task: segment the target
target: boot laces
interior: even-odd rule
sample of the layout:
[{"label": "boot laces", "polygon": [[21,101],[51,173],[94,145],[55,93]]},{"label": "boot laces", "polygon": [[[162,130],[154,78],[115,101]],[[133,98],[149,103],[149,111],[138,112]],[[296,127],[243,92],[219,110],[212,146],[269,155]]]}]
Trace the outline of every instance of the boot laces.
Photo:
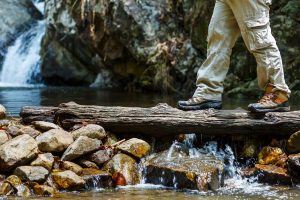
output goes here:
[{"label": "boot laces", "polygon": [[258,103],[262,103],[266,102],[271,101],[274,99],[275,95],[274,93],[268,93],[264,95],[258,102]]}]

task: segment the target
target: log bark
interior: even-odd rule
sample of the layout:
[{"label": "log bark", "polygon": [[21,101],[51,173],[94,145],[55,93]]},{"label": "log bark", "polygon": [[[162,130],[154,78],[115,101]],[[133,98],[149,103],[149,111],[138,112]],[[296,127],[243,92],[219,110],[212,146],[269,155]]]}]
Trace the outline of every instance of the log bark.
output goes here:
[{"label": "log bark", "polygon": [[[253,114],[244,110],[216,110],[212,109],[200,111],[191,111],[185,112],[169,106],[166,104],[160,104],[151,108],[125,107],[111,107],[97,106],[79,105],[72,102],[63,104],[58,107],[49,107],[48,109],[44,107],[25,107],[22,109],[21,116],[27,123],[35,120],[52,119],[65,129],[69,129],[76,124],[89,123],[99,124],[105,128],[105,130],[115,133],[130,133],[156,136],[161,136],[192,133],[207,135],[250,135],[254,136],[265,135],[272,135],[288,137],[296,131],[300,130],[300,111],[296,111],[279,113]],[[53,118],[48,115],[53,113]],[[46,114],[42,113],[47,110]]]},{"label": "log bark", "polygon": [[40,106],[42,107],[34,106],[26,106],[24,107],[23,107],[20,113],[20,117],[21,117],[24,124],[29,124],[34,121],[41,121],[54,122],[55,112],[60,108],[56,107],[50,107]]}]

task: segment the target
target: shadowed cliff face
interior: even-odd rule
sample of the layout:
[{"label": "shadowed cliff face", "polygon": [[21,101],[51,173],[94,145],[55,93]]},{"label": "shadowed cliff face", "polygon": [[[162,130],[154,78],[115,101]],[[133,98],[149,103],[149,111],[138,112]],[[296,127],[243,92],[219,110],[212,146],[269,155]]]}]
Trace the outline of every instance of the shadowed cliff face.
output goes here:
[{"label": "shadowed cliff face", "polygon": [[[170,0],[153,1],[149,0],[68,0],[62,1],[48,0],[46,3],[45,14],[47,22],[47,31],[43,41],[42,52],[42,71],[45,82],[51,84],[90,85],[104,87],[121,87],[130,90],[142,89],[175,91],[182,92],[187,91],[192,93],[197,70],[205,58],[207,28],[215,1],[185,0],[176,1]],[[294,82],[297,78],[295,71],[300,72],[296,67],[300,62],[296,55],[299,54],[299,1],[275,0],[272,13],[272,28],[281,49],[286,66],[287,79],[289,83],[293,83],[294,87],[300,87],[300,83]],[[226,90],[233,95],[242,92],[255,91],[256,84],[254,80],[256,76],[254,59],[246,50],[241,39],[235,47],[229,76],[225,82]]]}]

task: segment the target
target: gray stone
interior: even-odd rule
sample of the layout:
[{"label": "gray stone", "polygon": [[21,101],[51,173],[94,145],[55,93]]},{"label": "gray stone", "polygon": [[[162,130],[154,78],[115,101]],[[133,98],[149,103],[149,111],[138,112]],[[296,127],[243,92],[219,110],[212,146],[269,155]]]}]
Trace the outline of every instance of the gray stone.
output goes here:
[{"label": "gray stone", "polygon": [[7,171],[12,169],[16,167],[27,163],[34,159],[38,153],[38,146],[36,141],[30,136],[25,134],[16,137],[10,140],[4,144],[0,146],[0,171]]},{"label": "gray stone", "polygon": [[39,166],[19,166],[21,167],[17,167],[14,171],[14,175],[15,175],[21,178],[21,180],[25,181],[36,182],[41,182],[45,181],[49,173],[49,172],[46,168]]},{"label": "gray stone", "polygon": [[54,182],[60,190],[61,189],[72,190],[76,190],[84,188],[85,182],[83,178],[79,176],[75,173],[69,170],[61,172],[54,172],[52,173],[52,177]]},{"label": "gray stone", "polygon": [[54,163],[54,158],[52,154],[50,153],[46,153],[44,154],[39,154],[36,159],[31,162],[31,166],[41,166],[45,168],[50,171],[51,171]]},{"label": "gray stone", "polygon": [[103,170],[110,172],[112,175],[119,174],[123,177],[125,178],[125,185],[134,185],[139,183],[139,180],[137,162],[133,158],[125,154],[120,153],[120,154],[115,155],[109,162],[104,165]]},{"label": "gray stone", "polygon": [[99,168],[96,163],[93,162],[85,159],[80,158],[82,159],[79,159],[78,164],[85,168],[90,168],[99,169]]},{"label": "gray stone", "polygon": [[293,154],[288,156],[288,166],[289,172],[294,179],[296,179],[295,183],[296,182],[299,182],[300,184],[300,153],[298,154]]},{"label": "gray stone", "polygon": [[81,136],[71,144],[66,150],[63,155],[61,159],[69,161],[80,157],[87,154],[91,153],[96,150],[99,149],[102,144],[102,143],[100,140],[94,139],[89,138],[85,136]]},{"label": "gray stone", "polygon": [[105,149],[101,150],[100,150],[92,154],[87,158],[92,161],[98,165],[100,165],[108,161],[112,158],[114,154],[114,150],[110,148]]},{"label": "gray stone", "polygon": [[78,175],[81,175],[83,170],[83,168],[77,164],[69,161],[62,161],[60,164],[60,168],[63,170],[68,170],[72,171]]},{"label": "gray stone", "polygon": [[111,174],[105,171],[94,169],[87,168],[82,170],[82,177],[85,181],[86,182],[86,186],[88,189],[103,188],[107,188],[112,187],[114,186],[112,176]]},{"label": "gray stone", "polygon": [[189,156],[177,157],[168,157],[168,152],[163,152],[148,160],[145,164],[145,177],[146,183],[168,186],[169,187],[173,187],[177,189],[198,189],[199,191],[216,190],[223,184],[223,163],[215,158],[207,156],[203,156],[194,158],[190,158]]},{"label": "gray stone", "polygon": [[5,130],[0,130],[0,146],[9,140],[9,139],[8,135],[7,135]]},{"label": "gray stone", "polygon": [[68,148],[73,142],[73,136],[69,133],[61,129],[52,129],[48,131],[44,133],[43,133],[36,138],[37,143],[38,141],[38,146],[41,151],[46,152],[61,152]]},{"label": "gray stone", "polygon": [[98,125],[93,124],[89,124],[87,125],[82,127],[72,132],[71,132],[74,138],[75,139],[76,139],[81,136],[86,136],[93,139],[98,139],[100,140],[106,137],[106,134],[104,128]]},{"label": "gray stone", "polygon": [[33,128],[29,126],[25,126],[21,128],[17,131],[17,133],[18,135],[27,134],[33,137],[34,138],[35,138],[39,135],[42,134],[37,130],[36,130]]},{"label": "gray stone", "polygon": [[134,138],[133,138],[121,143],[118,147],[117,145],[117,149],[136,157],[141,158],[145,156],[150,152],[151,146],[146,142],[140,139]]},{"label": "gray stone", "polygon": [[52,129],[62,129],[57,125],[55,124],[50,122],[40,121],[35,121],[31,123],[33,124],[32,125],[37,129],[44,132],[47,131],[51,130]]}]

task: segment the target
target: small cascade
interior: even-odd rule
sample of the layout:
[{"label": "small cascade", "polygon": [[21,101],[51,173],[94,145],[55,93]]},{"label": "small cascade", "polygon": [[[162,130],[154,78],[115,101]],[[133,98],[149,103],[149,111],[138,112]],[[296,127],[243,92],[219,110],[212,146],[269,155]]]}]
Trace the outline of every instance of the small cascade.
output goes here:
[{"label": "small cascade", "polygon": [[[5,56],[4,60],[0,74],[0,86],[28,86],[36,84],[41,82],[40,77],[40,47],[41,41],[45,32],[45,24],[44,20],[39,21],[32,25],[31,29],[21,34],[16,40],[13,45],[9,47]],[[35,6],[41,11],[43,11],[44,3],[40,1],[34,1]]]}]

